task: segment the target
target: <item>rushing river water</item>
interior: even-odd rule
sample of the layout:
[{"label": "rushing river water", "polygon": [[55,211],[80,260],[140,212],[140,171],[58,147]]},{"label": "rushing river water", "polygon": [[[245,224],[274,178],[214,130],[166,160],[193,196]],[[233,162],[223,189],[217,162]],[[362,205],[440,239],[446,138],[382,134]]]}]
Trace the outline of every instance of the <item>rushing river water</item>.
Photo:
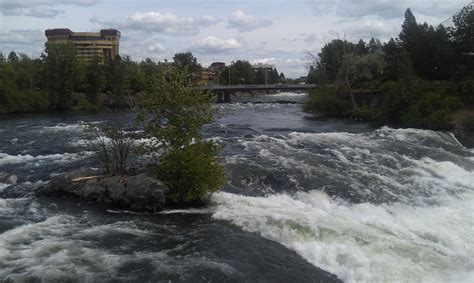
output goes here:
[{"label": "rushing river water", "polygon": [[465,148],[449,133],[414,129],[377,128],[368,124],[329,119],[309,119],[298,104],[273,103],[280,100],[303,101],[304,95],[288,94],[254,98],[254,103],[239,103],[220,105],[223,115],[216,123],[204,127],[205,136],[221,143],[229,181],[223,191],[214,195],[211,207],[200,210],[168,211],[154,215],[140,215],[104,209],[73,200],[34,197],[30,192],[56,174],[81,166],[95,166],[91,153],[84,149],[86,123],[105,123],[110,120],[131,121],[132,113],[96,114],[60,113],[49,115],[6,116],[0,119],[0,175],[18,175],[18,182],[14,187],[0,182],[0,281],[127,281],[152,282],[163,280],[200,282],[243,281],[297,282],[334,281],[474,282],[474,150]]}]

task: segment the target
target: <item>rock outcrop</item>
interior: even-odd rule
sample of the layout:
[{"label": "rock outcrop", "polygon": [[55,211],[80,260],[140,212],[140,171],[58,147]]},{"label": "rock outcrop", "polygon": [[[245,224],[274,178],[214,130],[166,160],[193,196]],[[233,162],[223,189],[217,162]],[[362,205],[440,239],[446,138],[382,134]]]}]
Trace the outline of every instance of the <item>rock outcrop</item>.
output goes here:
[{"label": "rock outcrop", "polygon": [[98,171],[84,168],[65,173],[56,177],[46,185],[39,188],[37,194],[43,196],[67,196],[76,197],[84,200],[112,205],[120,209],[138,211],[154,212],[161,211],[165,205],[168,188],[163,182],[145,173],[141,173],[133,176],[106,176],[98,175]]}]

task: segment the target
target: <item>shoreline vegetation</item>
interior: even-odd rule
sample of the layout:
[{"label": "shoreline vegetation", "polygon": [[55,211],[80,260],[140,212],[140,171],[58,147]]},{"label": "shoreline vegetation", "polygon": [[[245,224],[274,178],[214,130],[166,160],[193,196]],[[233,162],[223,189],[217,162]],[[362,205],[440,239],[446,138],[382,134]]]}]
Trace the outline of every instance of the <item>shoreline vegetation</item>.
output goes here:
[{"label": "shoreline vegetation", "polygon": [[[0,52],[0,114],[41,112],[61,110],[100,110],[104,108],[129,108],[135,104],[139,96],[148,90],[155,74],[166,73],[170,68],[178,66],[185,66],[188,70],[192,86],[199,85],[203,68],[191,52],[184,52],[175,54],[172,61],[156,62],[148,58],[140,62],[134,61],[127,55],[103,62],[96,58],[89,62],[77,60],[73,43],[53,43],[47,42],[43,54],[38,58],[31,58],[25,54],[12,51],[7,56]],[[227,84],[257,84],[294,83],[293,79],[286,79],[284,74],[279,72],[275,69],[266,73],[262,69],[254,70],[250,62],[243,60],[237,60],[224,68],[214,83]],[[232,74],[230,82],[228,77],[229,69]]]},{"label": "shoreline vegetation", "polygon": [[474,122],[474,43],[474,10],[472,5],[463,8],[453,19],[453,26],[446,28],[442,25],[434,27],[425,23],[421,24],[417,22],[410,9],[405,10],[405,18],[399,36],[384,43],[374,37],[367,43],[361,39],[356,43],[343,39],[336,39],[326,44],[318,55],[310,54],[313,61],[308,76],[308,82],[317,84],[318,88],[313,91],[304,107],[305,111],[317,115],[348,118],[361,121],[374,121],[402,127],[423,128],[437,130],[454,130],[459,136],[472,135]]}]

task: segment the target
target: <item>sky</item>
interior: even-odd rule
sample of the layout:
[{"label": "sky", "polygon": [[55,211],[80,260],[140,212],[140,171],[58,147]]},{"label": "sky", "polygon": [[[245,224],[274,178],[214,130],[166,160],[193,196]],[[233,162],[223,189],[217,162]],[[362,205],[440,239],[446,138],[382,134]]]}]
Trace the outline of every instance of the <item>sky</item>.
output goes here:
[{"label": "sky", "polygon": [[36,57],[43,51],[45,39],[44,30],[50,28],[69,28],[74,31],[97,31],[103,28],[115,28],[121,30],[120,55],[130,55],[134,61],[149,58],[161,61],[165,59],[171,60],[176,52],[191,51],[205,68],[215,61],[229,62],[241,59],[256,63],[266,63],[273,64],[288,77],[295,78],[306,75],[310,60],[307,52],[317,54],[325,43],[337,38],[357,41],[361,38],[367,41],[372,37],[385,41],[399,34],[406,8],[410,8],[419,22],[425,22],[435,26],[443,22],[470,2],[469,0],[398,0],[392,1],[380,0],[224,0],[8,0],[0,0],[0,52],[7,54],[12,50]]}]

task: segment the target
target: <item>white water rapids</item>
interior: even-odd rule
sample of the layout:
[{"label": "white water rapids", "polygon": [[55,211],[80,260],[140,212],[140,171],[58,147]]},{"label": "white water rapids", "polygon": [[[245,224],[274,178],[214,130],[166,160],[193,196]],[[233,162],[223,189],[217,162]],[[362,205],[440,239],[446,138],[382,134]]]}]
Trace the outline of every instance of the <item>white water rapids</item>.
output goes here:
[{"label": "white water rapids", "polygon": [[[454,147],[458,142],[447,134],[412,129],[398,130],[383,127],[374,134],[327,133],[317,134],[290,133],[286,138],[277,139],[261,136],[247,142],[247,151],[256,151],[260,157],[279,167],[298,169],[308,178],[325,171],[335,180],[350,177],[353,186],[361,190],[366,185],[367,194],[387,193],[393,195],[398,201],[377,204],[365,202],[355,204],[336,198],[331,198],[324,191],[316,190],[274,194],[260,197],[253,197],[223,192],[214,195],[216,209],[213,215],[215,219],[227,220],[247,231],[255,232],[266,238],[276,241],[295,251],[311,263],[336,275],[346,282],[474,282],[474,172],[448,160],[435,160],[429,157],[417,157],[402,154],[396,149],[380,153],[377,149],[392,141],[399,143],[417,143],[430,138]],[[309,150],[312,144],[321,144],[328,147],[325,152],[332,153],[335,164],[330,169],[322,162],[328,155]],[[445,152],[442,148],[434,148],[446,155],[472,165],[469,159]],[[363,184],[364,175],[372,175],[376,185]],[[243,154],[233,157],[232,162],[245,162],[248,156]],[[307,159],[297,158],[302,155],[307,155]],[[390,165],[384,165],[383,160],[388,160]],[[305,143],[305,148],[295,146]]]}]

